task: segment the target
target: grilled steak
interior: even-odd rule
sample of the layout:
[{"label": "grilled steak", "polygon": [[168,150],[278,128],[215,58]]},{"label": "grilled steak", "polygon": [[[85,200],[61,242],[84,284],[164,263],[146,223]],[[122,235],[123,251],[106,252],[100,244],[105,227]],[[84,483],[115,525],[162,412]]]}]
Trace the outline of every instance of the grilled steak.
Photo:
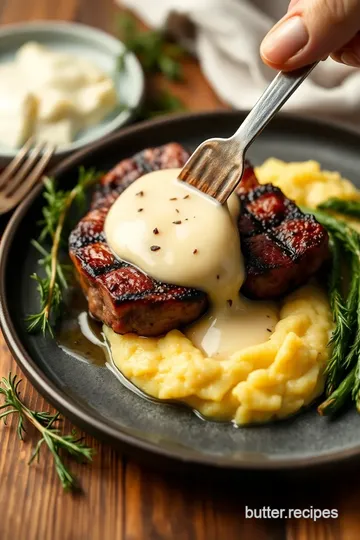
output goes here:
[{"label": "grilled steak", "polygon": [[126,187],[142,175],[157,169],[182,167],[189,156],[179,144],[169,144],[160,148],[148,149],[136,155],[131,159],[123,160],[100,180],[99,186],[94,195],[90,212],[81,220],[71,234],[69,240],[69,252],[76,269],[81,286],[88,300],[90,313],[119,333],[133,332],[145,336],[158,335],[195,320],[206,310],[208,304],[207,297],[202,291],[158,282],[131,265],[116,259],[106,244],[103,232],[105,217],[111,205]]},{"label": "grilled steak", "polygon": [[[119,333],[133,332],[145,336],[158,335],[191,322],[198,318],[208,307],[208,299],[203,291],[158,282],[131,265],[116,259],[106,244],[103,229],[107,212],[118,196],[136,179],[153,170],[182,167],[190,155],[178,144],[171,143],[160,147],[146,150],[137,154],[133,158],[122,161],[101,179],[93,197],[91,210],[78,224],[71,234],[69,240],[69,252],[76,269],[81,286],[88,300],[90,313]],[[244,294],[254,298],[275,298],[303,283],[320,267],[327,252],[327,232],[310,216],[306,216],[276,188],[271,185],[260,186],[251,167],[247,162],[241,185],[238,190],[242,208],[239,226],[247,273],[247,278],[243,287]]]},{"label": "grilled steak", "polygon": [[239,223],[241,245],[246,267],[247,278],[241,291],[248,297],[258,299],[272,299],[280,296],[301,285],[320,268],[328,254],[328,236],[326,231],[316,220],[313,216],[303,214],[293,202],[285,197],[281,190],[271,184],[259,185],[251,166],[247,162],[247,167],[238,191],[241,203],[241,209]]}]

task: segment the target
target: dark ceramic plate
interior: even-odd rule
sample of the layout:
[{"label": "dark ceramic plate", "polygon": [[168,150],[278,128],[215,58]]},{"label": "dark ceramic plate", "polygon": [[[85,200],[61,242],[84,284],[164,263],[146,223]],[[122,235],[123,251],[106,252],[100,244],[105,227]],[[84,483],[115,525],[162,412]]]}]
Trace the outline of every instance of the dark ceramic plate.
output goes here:
[{"label": "dark ceramic plate", "polygon": [[[287,421],[260,427],[235,428],[230,424],[203,421],[189,410],[146,401],[125,387],[105,368],[76,361],[61,350],[53,339],[28,335],[23,321],[27,313],[36,311],[38,306],[34,285],[28,278],[36,269],[37,254],[30,244],[30,239],[37,235],[36,224],[40,217],[41,202],[40,187],[32,193],[12,217],[2,241],[0,266],[1,324],[7,341],[20,366],[41,393],[76,424],[90,432],[123,448],[135,448],[182,461],[230,468],[253,469],[295,468],[329,463],[360,455],[360,417],[353,409],[334,420],[320,418],[314,409],[308,410]],[[246,115],[238,112],[221,112],[206,114],[195,114],[136,125],[67,159],[53,173],[66,189],[76,180],[78,165],[106,170],[120,160],[146,147],[177,140],[192,149],[204,139],[215,136],[230,136],[238,127]],[[249,156],[256,165],[271,155],[286,160],[318,160],[324,168],[340,171],[343,175],[359,185],[360,165],[360,136],[326,125],[279,115],[267,128],[251,148]]]}]

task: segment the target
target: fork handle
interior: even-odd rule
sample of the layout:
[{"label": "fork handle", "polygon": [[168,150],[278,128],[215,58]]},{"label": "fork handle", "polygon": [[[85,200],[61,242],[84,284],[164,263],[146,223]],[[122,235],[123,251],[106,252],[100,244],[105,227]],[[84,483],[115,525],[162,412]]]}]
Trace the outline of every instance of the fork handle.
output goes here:
[{"label": "fork handle", "polygon": [[253,141],[262,131],[274,116],[299,86],[315,67],[319,62],[317,62],[291,72],[279,72],[261,96],[252,109],[239,128],[231,138],[231,140],[236,139],[241,145],[242,150],[245,151]]}]

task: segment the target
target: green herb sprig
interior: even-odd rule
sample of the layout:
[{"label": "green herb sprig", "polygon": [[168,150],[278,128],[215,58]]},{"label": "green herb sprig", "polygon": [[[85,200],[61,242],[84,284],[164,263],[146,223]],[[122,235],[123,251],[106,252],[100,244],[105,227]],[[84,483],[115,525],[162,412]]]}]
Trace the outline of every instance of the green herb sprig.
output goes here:
[{"label": "green herb sprig", "polygon": [[[52,325],[59,316],[64,292],[68,286],[68,277],[70,269],[69,265],[64,265],[59,259],[60,248],[64,240],[64,231],[67,217],[71,207],[75,204],[79,210],[84,207],[86,190],[95,183],[99,176],[94,169],[86,170],[81,166],[77,184],[70,191],[64,191],[56,188],[55,181],[49,177],[44,180],[44,198],[46,202],[42,210],[43,218],[39,223],[42,227],[38,240],[33,240],[32,243],[42,256],[38,262],[45,275],[42,277],[35,273],[30,276],[36,281],[40,304],[40,311],[34,314],[30,314],[27,318],[29,332],[41,331],[44,335],[47,331],[53,336]],[[49,239],[52,244],[49,252],[41,244]]]},{"label": "green herb sprig", "polygon": [[340,384],[334,391],[323,403],[319,405],[318,410],[319,414],[323,416],[328,416],[336,413],[341,410],[348,401],[351,396],[354,384],[355,376],[355,368],[353,368],[344,379]]},{"label": "green herb sprig", "polygon": [[[120,75],[124,71],[126,64],[125,60],[128,53],[131,52],[136,55],[147,76],[160,73],[168,81],[183,81],[183,71],[181,61],[187,53],[184,49],[177,44],[169,41],[165,32],[161,30],[147,30],[139,29],[138,24],[134,16],[129,13],[122,13],[117,20],[118,33],[120,38],[125,46],[125,51],[117,58],[117,71]],[[169,89],[164,88],[153,93],[149,88],[137,115],[137,120],[143,120],[162,115],[185,111],[186,108],[181,100]]]},{"label": "green herb sprig", "polygon": [[182,47],[177,44],[169,42],[168,38],[165,32],[161,30],[140,30],[134,16],[129,13],[122,13],[117,20],[118,31],[120,38],[124,44],[126,49],[118,58],[118,66],[119,72],[123,70],[127,53],[131,52],[135,54],[141,63],[146,74],[153,74],[160,73],[167,79],[173,81],[179,81],[183,79],[182,65],[179,60],[186,55],[186,51]]},{"label": "green herb sprig", "polygon": [[0,395],[4,396],[4,402],[0,407],[0,416],[5,422],[10,415],[17,415],[18,419],[17,428],[17,433],[20,439],[23,440],[26,421],[30,422],[38,431],[41,437],[36,445],[31,458],[29,464],[39,457],[41,447],[45,444],[49,449],[53,457],[56,470],[62,485],[65,490],[77,490],[79,487],[76,479],[69,469],[65,465],[60,452],[63,451],[80,461],[91,461],[94,453],[93,449],[85,445],[81,438],[78,437],[75,431],[70,434],[62,435],[59,429],[56,427],[61,420],[58,413],[53,414],[43,411],[35,411],[29,408],[21,398],[19,388],[21,381],[17,376],[10,373],[8,378],[2,378],[0,385]]},{"label": "green herb sprig", "polygon": [[[341,201],[341,203],[336,199],[331,199],[329,203],[321,203],[321,209],[304,209],[305,212],[313,214],[319,222],[328,230],[331,239],[332,257],[332,265],[329,286],[330,301],[334,318],[335,328],[330,341],[332,348],[332,354],[325,371],[326,381],[327,399],[318,408],[320,415],[329,415],[341,409],[345,402],[351,398],[360,412],[360,235],[344,221],[327,213],[324,209],[339,211],[341,207],[343,215],[354,215],[354,208],[353,201]],[[347,295],[344,296],[340,262],[345,260],[350,261],[351,273],[350,284]]]},{"label": "green herb sprig", "polygon": [[346,215],[354,217],[360,219],[360,201],[350,200],[344,200],[336,198],[330,198],[319,205],[319,209],[326,210],[330,210]]},{"label": "green herb sprig", "polygon": [[336,237],[330,234],[330,245],[332,256],[332,272],[330,278],[329,288],[330,298],[330,303],[333,315],[335,326],[329,345],[333,345],[332,354],[326,369],[327,381],[326,380],[327,393],[330,394],[340,381],[343,370],[343,360],[346,354],[347,344],[351,330],[348,321],[348,310],[342,294],[342,269],[341,265],[342,253],[341,244]]},{"label": "green herb sprig", "polygon": [[169,114],[184,111],[186,110],[181,100],[176,96],[168,90],[164,89],[161,91],[157,92],[156,96],[148,98],[144,103],[138,114],[139,119],[148,119],[160,116],[165,114]]}]

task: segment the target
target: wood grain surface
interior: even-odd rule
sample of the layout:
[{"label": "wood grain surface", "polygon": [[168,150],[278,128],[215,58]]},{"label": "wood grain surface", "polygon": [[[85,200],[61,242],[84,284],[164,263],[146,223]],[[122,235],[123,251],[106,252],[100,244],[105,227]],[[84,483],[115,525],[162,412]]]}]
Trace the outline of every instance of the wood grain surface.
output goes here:
[{"label": "wood grain surface", "polygon": [[[270,480],[238,475],[216,479],[211,476],[177,475],[164,471],[155,471],[131,459],[123,457],[108,446],[86,436],[87,443],[95,448],[96,455],[91,465],[71,465],[81,482],[83,494],[73,495],[64,493],[56,476],[50,454],[44,449],[39,464],[27,465],[37,435],[29,429],[24,442],[18,441],[13,423],[9,422],[7,426],[0,425],[0,540],[236,540],[358,540],[360,536],[360,516],[359,511],[360,489],[357,485],[357,474],[347,474],[341,484],[328,473],[328,484],[324,485],[311,476],[304,482],[287,482],[283,484],[274,477]],[[4,24],[43,19],[61,19],[80,22],[99,27],[113,33],[115,13],[119,11],[110,0],[0,0],[0,23]],[[207,84],[195,60],[188,59],[184,64],[185,83],[171,85],[173,91],[193,110],[208,110],[225,107]],[[245,506],[256,508],[269,506],[273,508],[301,508],[338,509],[339,519],[266,519],[258,520],[245,518]],[[24,377],[21,393],[32,408],[50,410],[51,408]],[[1,336],[0,337],[0,376],[7,376],[10,371],[20,373]],[[167,85],[159,76],[151,82],[157,88]],[[64,429],[69,430],[73,427],[65,420]]]}]

